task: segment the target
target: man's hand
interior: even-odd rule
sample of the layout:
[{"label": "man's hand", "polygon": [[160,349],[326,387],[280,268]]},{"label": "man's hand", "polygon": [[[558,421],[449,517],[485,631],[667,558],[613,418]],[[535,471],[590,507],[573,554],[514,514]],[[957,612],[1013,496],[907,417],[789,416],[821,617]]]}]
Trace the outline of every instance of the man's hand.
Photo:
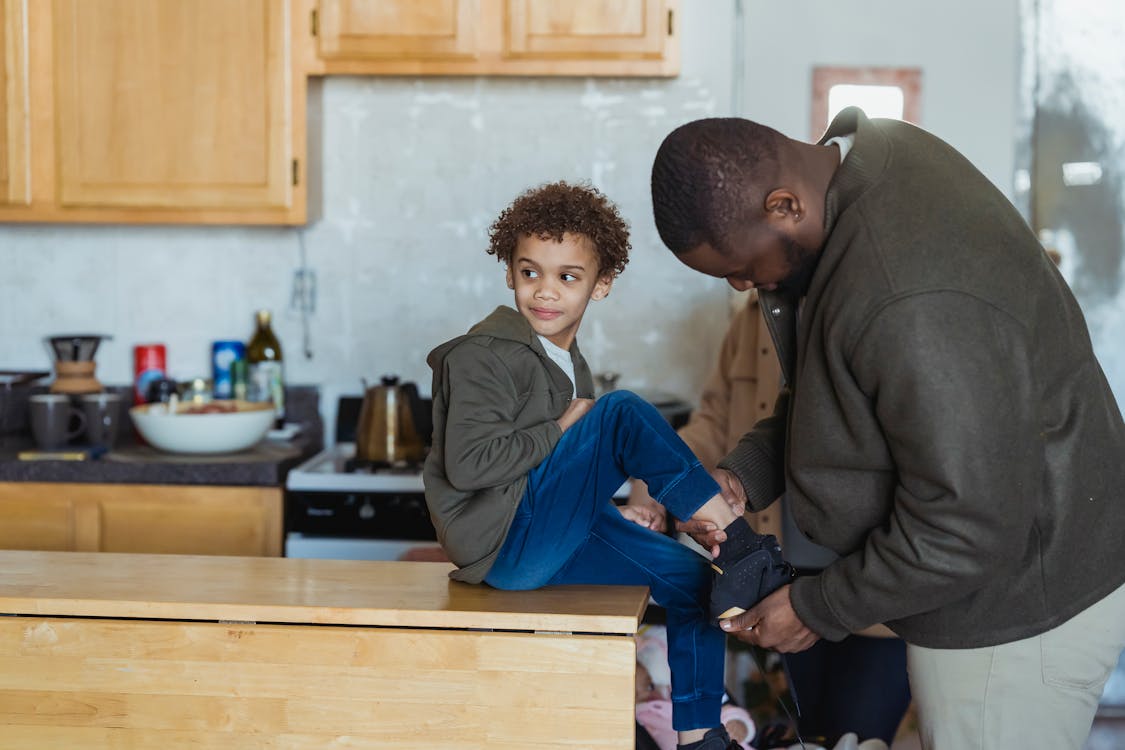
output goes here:
[{"label": "man's hand", "polygon": [[745,642],[782,653],[792,653],[802,651],[810,647],[820,638],[799,619],[792,607],[790,596],[791,585],[785,585],[765,598],[747,612],[719,622],[722,629]]},{"label": "man's hand", "polygon": [[616,506],[624,518],[642,526],[658,532],[663,532],[664,526],[664,516],[656,513],[649,507],[637,505]]},{"label": "man's hand", "polygon": [[557,422],[562,432],[564,432],[572,426],[593,407],[594,403],[593,399],[574,398],[562,415],[558,418]]},{"label": "man's hand", "polygon": [[[708,550],[713,558],[718,556],[720,543],[726,540],[726,534],[713,523],[697,520],[677,521],[675,525],[676,530],[688,534],[701,546]],[[710,473],[720,487],[720,494],[737,516],[742,516],[745,511],[746,503],[745,492],[739,480],[732,472],[722,469],[715,469]]]},{"label": "man's hand", "polygon": [[737,516],[743,515],[746,509],[747,501],[745,490],[741,482],[734,473],[726,469],[716,468],[710,473],[719,485],[721,495]]},{"label": "man's hand", "polygon": [[724,531],[711,522],[690,519],[686,521],[677,520],[675,524],[676,530],[687,534],[697,543],[709,552],[714,559],[719,553],[719,544],[727,539]]},{"label": "man's hand", "polygon": [[648,527],[656,531],[663,532],[667,529],[667,516],[665,507],[651,497],[647,490],[647,485],[641,480],[633,477],[627,506],[645,509],[656,516],[655,524]]}]

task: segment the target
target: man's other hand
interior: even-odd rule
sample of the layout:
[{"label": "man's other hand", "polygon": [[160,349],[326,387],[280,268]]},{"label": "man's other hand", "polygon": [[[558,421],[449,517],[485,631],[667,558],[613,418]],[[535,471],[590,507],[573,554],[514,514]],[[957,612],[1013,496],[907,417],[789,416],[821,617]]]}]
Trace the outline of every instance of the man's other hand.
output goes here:
[{"label": "man's other hand", "polygon": [[744,642],[785,653],[799,652],[811,647],[820,637],[801,621],[792,607],[790,596],[791,585],[785,585],[762,600],[748,611],[720,623],[722,629]]},{"label": "man's other hand", "polygon": [[746,510],[747,500],[745,490],[741,482],[734,473],[726,469],[716,468],[710,473],[719,485],[721,494],[736,516],[742,516]]},{"label": "man's other hand", "polygon": [[697,543],[711,554],[713,559],[719,555],[719,544],[727,539],[725,532],[712,522],[690,519],[686,521],[677,520],[675,524],[676,530],[687,534]]}]

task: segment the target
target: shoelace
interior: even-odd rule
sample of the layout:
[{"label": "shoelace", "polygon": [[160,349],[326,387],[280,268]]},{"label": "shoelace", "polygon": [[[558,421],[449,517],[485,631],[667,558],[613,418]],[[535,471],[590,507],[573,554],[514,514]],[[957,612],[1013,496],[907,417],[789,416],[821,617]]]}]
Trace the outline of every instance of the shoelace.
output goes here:
[{"label": "shoelace", "polygon": [[[768,680],[764,680],[768,690],[781,708],[793,726],[797,742],[803,750],[808,750],[801,736],[797,720]],[[789,669],[783,657],[781,661],[790,695],[794,704],[797,717],[801,715],[800,707]],[[754,649],[750,647],[749,652],[763,679],[767,673],[763,664],[759,659]]]}]

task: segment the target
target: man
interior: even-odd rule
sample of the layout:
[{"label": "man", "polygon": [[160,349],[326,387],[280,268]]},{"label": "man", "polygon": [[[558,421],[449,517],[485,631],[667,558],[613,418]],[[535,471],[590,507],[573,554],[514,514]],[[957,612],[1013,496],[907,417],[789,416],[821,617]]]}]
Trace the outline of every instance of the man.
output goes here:
[{"label": "man", "polygon": [[719,464],[721,480],[759,511],[784,492],[800,531],[840,556],[818,574],[799,578],[724,626],[746,641],[785,652],[801,651],[822,638],[837,640],[876,623],[885,623],[908,643],[908,666],[926,748],[942,750],[1082,747],[1105,681],[1125,641],[1125,426],[1093,351],[1082,315],[1065,283],[1015,209],[964,157],[934,136],[903,122],[870,119],[851,108],[839,114],[819,144],[801,143],[749,120],[713,119],[691,122],[667,136],[656,157],[651,178],[655,218],[662,239],[685,265],[743,289],[757,287],[787,384],[772,416],[759,422]]}]

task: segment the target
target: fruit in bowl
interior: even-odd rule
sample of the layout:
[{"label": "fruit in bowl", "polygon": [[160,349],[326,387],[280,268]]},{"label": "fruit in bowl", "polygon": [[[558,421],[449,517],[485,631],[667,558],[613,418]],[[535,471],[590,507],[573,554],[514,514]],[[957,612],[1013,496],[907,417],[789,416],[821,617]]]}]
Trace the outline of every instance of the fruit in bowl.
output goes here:
[{"label": "fruit in bowl", "polygon": [[215,454],[235,452],[251,448],[263,439],[274,422],[273,404],[268,402],[259,403],[242,401],[217,401],[204,404],[185,403],[173,404],[156,403],[134,406],[129,412],[137,431],[150,445],[165,452],[188,454]]}]

